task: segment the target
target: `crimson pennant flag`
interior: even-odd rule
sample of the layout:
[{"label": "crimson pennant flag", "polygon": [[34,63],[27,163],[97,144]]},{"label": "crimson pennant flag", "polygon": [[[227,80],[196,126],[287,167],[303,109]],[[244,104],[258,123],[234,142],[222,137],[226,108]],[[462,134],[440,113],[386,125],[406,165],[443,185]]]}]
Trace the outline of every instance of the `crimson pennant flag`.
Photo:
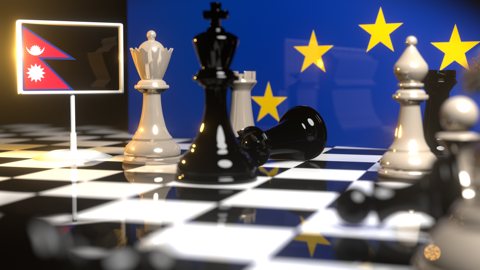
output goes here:
[{"label": "crimson pennant flag", "polygon": [[75,60],[71,56],[28,29],[23,27],[22,31],[23,39],[23,81],[25,90],[71,90],[72,88],[47,64],[44,60],[48,59],[65,60]]}]

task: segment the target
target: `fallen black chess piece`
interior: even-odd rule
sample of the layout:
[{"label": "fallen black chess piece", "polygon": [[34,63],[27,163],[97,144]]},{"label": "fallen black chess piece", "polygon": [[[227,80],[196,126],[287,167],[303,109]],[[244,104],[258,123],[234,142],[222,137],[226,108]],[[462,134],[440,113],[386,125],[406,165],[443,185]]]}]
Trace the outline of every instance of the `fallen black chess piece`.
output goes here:
[{"label": "fallen black chess piece", "polygon": [[427,214],[436,220],[447,214],[450,207],[456,199],[461,198],[461,188],[458,177],[458,168],[456,160],[453,156],[439,158],[434,165],[431,174],[427,175],[414,184],[408,187],[400,189],[390,189],[379,183],[375,184],[375,188],[372,195],[367,195],[362,191],[355,189],[351,189],[342,194],[336,202],[336,208],[339,215],[345,222],[352,223],[359,223],[363,221],[370,211],[376,211],[381,222],[389,216],[400,211],[413,211]]},{"label": "fallen black chess piece", "polygon": [[257,127],[251,126],[238,131],[241,148],[249,155],[257,167],[263,164],[270,158],[277,159],[309,160],[319,155],[324,150],[327,138],[327,131],[324,120],[317,111],[310,107],[304,106],[296,106],[285,113],[280,120],[279,124],[268,130],[264,131]]}]

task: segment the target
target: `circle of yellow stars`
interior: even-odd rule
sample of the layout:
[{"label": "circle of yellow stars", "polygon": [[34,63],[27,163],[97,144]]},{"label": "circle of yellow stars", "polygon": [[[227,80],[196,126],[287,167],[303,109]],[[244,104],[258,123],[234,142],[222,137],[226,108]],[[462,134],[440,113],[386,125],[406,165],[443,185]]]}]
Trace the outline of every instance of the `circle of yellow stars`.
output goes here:
[{"label": "circle of yellow stars", "polygon": [[[466,54],[468,52],[480,43],[480,41],[462,41],[457,25],[455,23],[449,41],[441,42],[431,42],[432,45],[444,54],[440,67],[440,71],[444,69],[455,62],[464,68],[469,70],[469,66]],[[387,22],[383,9],[379,7],[375,22],[370,24],[359,24],[359,27],[369,34],[370,38],[366,50],[367,54],[378,45],[382,44],[393,52],[394,48],[391,38],[391,36],[399,27],[403,25],[403,22]],[[300,72],[303,72],[311,66],[314,65],[324,72],[326,72],[326,66],[323,58],[335,45],[319,45],[316,34],[313,29],[307,46],[305,45],[294,46],[294,49],[300,53],[304,58]],[[279,117],[277,107],[288,97],[282,96],[274,96],[269,82],[268,82],[263,96],[253,96],[252,98],[260,107],[257,119],[257,122],[261,120],[268,115],[272,116],[275,120],[279,121]]]}]

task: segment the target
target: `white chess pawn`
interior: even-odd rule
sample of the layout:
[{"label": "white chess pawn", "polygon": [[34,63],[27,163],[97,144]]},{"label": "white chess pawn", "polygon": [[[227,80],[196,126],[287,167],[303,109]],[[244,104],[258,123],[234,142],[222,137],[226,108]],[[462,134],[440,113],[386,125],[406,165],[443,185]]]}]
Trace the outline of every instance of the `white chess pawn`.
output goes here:
[{"label": "white chess pawn", "polygon": [[241,130],[246,127],[250,126],[254,126],[254,121],[252,109],[251,96],[251,92],[256,83],[256,71],[244,71],[244,73],[239,73],[238,71],[234,71],[234,72],[238,79],[234,81],[232,89],[232,101],[231,106],[230,119],[234,133],[237,134],[237,131]]},{"label": "white chess pawn", "polygon": [[448,153],[455,156],[457,164],[464,195],[468,197],[469,194],[474,194],[476,188],[472,188],[472,186],[480,187],[480,179],[474,176],[476,167],[475,160],[475,153],[476,149],[475,144],[480,141],[480,135],[476,132],[468,130],[478,121],[479,113],[478,107],[473,100],[465,96],[457,96],[447,99],[442,105],[440,112],[440,123],[445,131],[438,132],[436,135],[437,139],[446,147]]},{"label": "white chess pawn", "polygon": [[480,198],[477,194],[480,190],[478,174],[475,170],[475,144],[480,141],[479,133],[467,130],[477,122],[479,114],[477,105],[469,98],[464,96],[456,96],[448,99],[442,106],[440,114],[442,127],[446,130],[437,133],[437,137],[446,144],[449,152],[455,157],[458,168],[458,178],[462,191],[462,195],[451,208],[451,213],[438,221],[432,231],[429,242],[418,249],[412,261],[416,270],[476,270],[480,264],[480,258],[476,251],[480,249]]},{"label": "white chess pawn", "polygon": [[422,82],[428,71],[428,65],[418,51],[416,47],[417,43],[417,39],[413,36],[409,36],[406,41],[407,47],[397,62],[394,67],[394,72],[399,82],[399,88],[393,96],[393,99],[400,103],[400,110],[398,122],[395,131],[395,137],[394,141],[382,158],[380,163],[381,167],[379,171],[379,179],[382,180],[414,181],[429,173],[436,158],[428,146],[424,137],[420,104],[423,101],[428,99],[428,96],[423,89],[424,84]]},{"label": "white chess pawn", "polygon": [[143,94],[143,102],[141,118],[137,130],[132,139],[125,148],[124,155],[124,162],[129,163],[141,164],[152,163],[164,163],[177,162],[180,154],[180,148],[171,137],[166,127],[163,115],[161,103],[161,93],[170,87],[162,80],[168,66],[173,49],[167,49],[162,44],[155,40],[157,34],[153,31],[148,31],[147,36],[147,41],[143,42],[139,48],[130,49],[136,68],[141,79],[134,87]]}]

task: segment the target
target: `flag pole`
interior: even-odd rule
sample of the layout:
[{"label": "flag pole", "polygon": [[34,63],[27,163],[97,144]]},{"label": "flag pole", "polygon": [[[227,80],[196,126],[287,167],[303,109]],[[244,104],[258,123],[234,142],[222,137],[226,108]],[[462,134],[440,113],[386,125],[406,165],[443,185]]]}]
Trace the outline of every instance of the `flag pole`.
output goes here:
[{"label": "flag pole", "polygon": [[77,175],[77,165],[79,165],[80,158],[77,151],[77,145],[76,122],[76,114],[75,99],[75,95],[70,95],[70,123],[71,127],[70,138],[70,158],[72,162],[71,176],[72,184],[72,222],[77,222],[77,191],[76,187],[78,178]]},{"label": "flag pole", "polygon": [[75,161],[77,158],[77,144],[76,125],[75,105],[75,95],[70,95],[70,122],[71,126],[70,139],[70,148],[71,156]]}]

